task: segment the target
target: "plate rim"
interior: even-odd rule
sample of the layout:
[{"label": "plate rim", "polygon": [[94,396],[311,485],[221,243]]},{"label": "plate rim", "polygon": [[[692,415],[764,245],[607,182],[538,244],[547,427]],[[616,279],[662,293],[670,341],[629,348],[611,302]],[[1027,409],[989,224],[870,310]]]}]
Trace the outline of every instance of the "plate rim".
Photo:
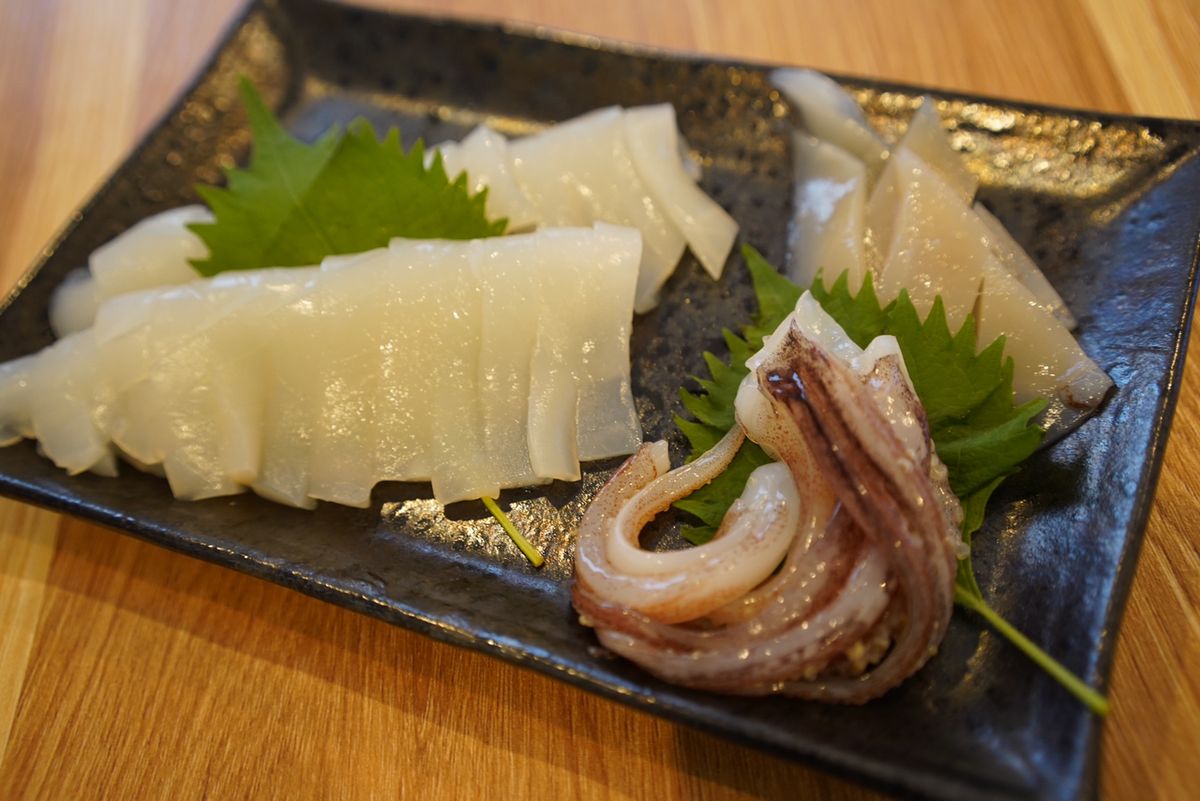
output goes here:
[{"label": "plate rim", "polygon": [[[807,748],[802,752],[755,737],[745,729],[733,731],[711,720],[687,716],[686,704],[663,705],[652,698],[653,690],[631,695],[627,689],[589,677],[528,650],[513,649],[480,637],[472,628],[432,620],[398,604],[378,603],[345,587],[314,581],[313,574],[218,546],[116,511],[107,514],[79,499],[68,499],[7,474],[0,474],[0,492],[21,501],[77,517],[171,550],[244,573],[422,634],[435,640],[499,658],[636,709],[888,792],[924,794],[929,789],[907,780],[913,777],[945,783],[948,789],[967,789],[944,776],[897,769],[890,763],[837,749]],[[266,12],[276,33],[286,34],[288,15],[317,7],[507,37],[518,37],[632,57],[763,70],[801,66],[749,60],[718,54],[653,46],[513,20],[481,20],[462,16],[368,8],[331,0],[253,0],[227,22],[208,53],[127,154],[91,190],[0,299],[1,317],[123,174],[139,160],[158,132],[181,111],[210,74],[237,35],[253,17]],[[1142,471],[1104,617],[1104,634],[1095,645],[1095,672],[1102,690],[1108,689],[1117,642],[1141,551],[1179,397],[1200,280],[1200,219],[1196,220],[1186,278],[1186,294],[1164,377],[1164,390],[1157,403]],[[1200,120],[1112,112],[1007,98],[818,69],[843,85],[996,105],[1029,112],[1051,112],[1108,124],[1179,125],[1200,137]],[[1076,797],[1095,796],[1103,720],[1089,716],[1081,775],[1070,777],[1076,784]],[[280,108],[287,108],[297,98],[298,70],[291,64]],[[1176,157],[1180,164],[1200,157],[1200,142]],[[991,795],[971,784],[976,798],[1012,798],[1010,794]],[[284,38],[284,57],[292,61],[297,50]]]}]

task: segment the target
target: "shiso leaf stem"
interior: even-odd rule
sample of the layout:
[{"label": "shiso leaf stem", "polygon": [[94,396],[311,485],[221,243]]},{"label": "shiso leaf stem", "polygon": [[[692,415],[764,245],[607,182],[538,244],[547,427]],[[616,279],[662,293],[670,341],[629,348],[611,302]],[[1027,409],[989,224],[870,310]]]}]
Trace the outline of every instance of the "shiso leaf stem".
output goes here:
[{"label": "shiso leaf stem", "polygon": [[482,500],[485,506],[535,568],[540,568],[544,563],[544,559],[541,553],[523,536],[510,519],[498,505],[495,500],[489,497],[483,497]]},{"label": "shiso leaf stem", "polygon": [[981,597],[970,592],[960,585],[955,587],[955,600],[957,604],[977,614],[1027,656],[1055,679],[1067,690],[1096,714],[1103,717],[1109,714],[1111,707],[1105,696],[1089,686],[1030,640],[995,611]]}]

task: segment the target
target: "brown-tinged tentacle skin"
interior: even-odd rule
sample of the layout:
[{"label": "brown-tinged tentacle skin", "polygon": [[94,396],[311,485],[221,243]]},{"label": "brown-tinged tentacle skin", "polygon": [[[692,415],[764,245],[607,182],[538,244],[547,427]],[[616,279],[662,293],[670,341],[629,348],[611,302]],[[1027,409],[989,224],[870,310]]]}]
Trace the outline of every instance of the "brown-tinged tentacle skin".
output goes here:
[{"label": "brown-tinged tentacle skin", "polygon": [[[665,680],[701,689],[738,694],[776,693],[855,704],[879,696],[917,670],[937,648],[950,616],[961,512],[933,450],[923,410],[907,382],[899,355],[883,355],[859,371],[793,326],[773,339],[738,398],[738,427],[787,467],[793,487],[792,531],[780,567],[717,606],[712,602],[721,595],[707,592],[699,606],[688,601],[686,593],[672,595],[667,613],[645,601],[630,603],[628,560],[610,557],[636,545],[637,531],[689,484],[686,475],[671,481],[663,444],[645,446],[621,468],[589,508],[579,532],[574,602],[583,622],[595,627],[601,643]],[[762,521],[783,519],[776,509],[757,512]],[[729,516],[743,521],[750,510],[735,504]],[[727,535],[728,519],[714,542]]]}]

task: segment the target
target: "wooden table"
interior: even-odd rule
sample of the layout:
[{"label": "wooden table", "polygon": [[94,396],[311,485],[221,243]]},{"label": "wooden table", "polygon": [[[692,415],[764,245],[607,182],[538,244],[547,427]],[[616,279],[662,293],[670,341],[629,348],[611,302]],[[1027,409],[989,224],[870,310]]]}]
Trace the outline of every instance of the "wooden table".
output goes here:
[{"label": "wooden table", "polygon": [[[809,770],[658,720],[489,658],[440,644],[262,582],[14,502],[0,502],[0,798],[459,798],[508,797],[865,798],[871,793]],[[823,2],[815,0],[557,2],[550,0],[395,0],[390,6],[482,17],[504,17],[670,47],[792,63],[1041,102],[1179,117],[1200,117],[1200,10],[1193,0],[944,0]],[[180,90],[242,0],[0,0],[0,283],[7,288]],[[1200,737],[1200,496],[1193,488],[1200,466],[1200,366],[1194,358],[1185,374],[1180,405],[1118,649],[1103,757],[1103,785],[1106,798],[1195,798]]]}]

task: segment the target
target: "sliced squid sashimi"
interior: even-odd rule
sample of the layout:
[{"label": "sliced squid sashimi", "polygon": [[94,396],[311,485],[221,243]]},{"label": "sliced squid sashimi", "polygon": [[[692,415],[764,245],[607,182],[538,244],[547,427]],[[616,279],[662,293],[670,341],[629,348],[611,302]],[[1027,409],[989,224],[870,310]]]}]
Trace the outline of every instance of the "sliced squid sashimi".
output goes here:
[{"label": "sliced squid sashimi", "polygon": [[88,271],[77,271],[57,288],[50,302],[51,326],[59,337],[91,326],[100,305],[110,298],[139,290],[175,285],[195,280],[200,277],[189,260],[205,258],[208,252],[202,240],[186,227],[192,223],[212,222],[211,212],[201,206],[187,206],[174,209],[146,218],[91,253]]},{"label": "sliced squid sashimi", "polygon": [[1076,321],[1064,301],[1035,263],[996,217],[980,204],[976,203],[973,208],[979,219],[986,228],[992,251],[1009,274],[1016,278],[1030,291],[1040,307],[1053,315],[1070,330],[1076,328]]},{"label": "sliced squid sashimi", "polygon": [[877,281],[877,290],[881,301],[890,301],[906,290],[922,319],[928,314],[937,296],[941,296],[950,329],[956,332],[975,307],[985,271],[996,260],[984,243],[968,223],[974,214],[936,172],[906,149],[895,151],[872,197],[872,215],[878,210],[881,195],[895,190],[897,206],[888,244]]},{"label": "sliced squid sashimi", "polygon": [[936,170],[943,179],[968,206],[973,202],[978,186],[978,177],[968,169],[962,156],[952,148],[946,132],[943,128],[932,97],[926,95],[921,106],[914,112],[900,145],[916,155],[929,166]]},{"label": "sliced squid sashimi", "polygon": [[580,478],[577,426],[579,402],[579,378],[573,357],[583,342],[577,322],[567,314],[556,313],[554,309],[575,309],[576,290],[587,277],[581,270],[578,255],[573,256],[573,233],[568,230],[540,231],[540,237],[551,236],[553,252],[549,249],[530,250],[530,257],[542,262],[537,270],[540,302],[534,344],[530,360],[530,383],[527,405],[528,429],[526,433],[532,469],[541,478],[574,481]]},{"label": "sliced squid sashimi", "polygon": [[313,323],[315,347],[311,358],[319,389],[314,410],[308,495],[313,498],[364,508],[369,505],[372,487],[376,482],[376,463],[363,455],[372,453],[381,434],[378,430],[374,404],[378,393],[381,336],[379,326],[384,306],[379,279],[392,269],[396,259],[388,248],[382,248],[362,254],[354,259],[323,263],[320,278],[310,296],[314,309]]},{"label": "sliced squid sashimi", "polygon": [[793,157],[795,180],[793,221],[789,231],[789,249],[791,256],[788,271],[789,278],[802,287],[809,287],[820,273],[826,286],[831,286],[841,273],[847,272],[850,291],[858,292],[867,269],[864,250],[866,194],[866,168],[862,161],[836,146],[802,134],[794,134],[793,139]]},{"label": "sliced squid sashimi", "polygon": [[188,224],[213,222],[211,212],[202,206],[194,205],[173,209],[144,219],[93,252],[88,261],[97,306],[112,297],[140,290],[175,285],[197,280],[200,276],[189,262],[207,257],[208,251],[200,237],[188,229]]},{"label": "sliced squid sashimi", "polygon": [[13,444],[24,438],[30,438],[34,436],[29,388],[31,372],[36,362],[37,355],[33,354],[0,364],[0,447]]},{"label": "sliced squid sashimi", "polygon": [[380,275],[377,290],[382,301],[379,326],[380,344],[379,381],[374,405],[379,438],[375,448],[375,475],[377,481],[428,481],[433,476],[434,454],[430,453],[432,404],[430,371],[441,369],[430,350],[423,328],[430,289],[426,276],[439,270],[445,243],[395,239],[388,246],[395,259],[390,270]]},{"label": "sliced squid sashimi", "polygon": [[686,242],[682,233],[668,218],[640,178],[625,140],[622,109],[611,107],[591,112],[510,144],[514,176],[544,224],[586,227],[597,221],[635,227],[642,233],[644,246],[636,296],[636,311],[648,311],[657,303],[658,293],[682,256]]},{"label": "sliced squid sashimi", "polygon": [[318,332],[314,322],[316,311],[311,294],[319,279],[315,277],[279,307],[262,314],[248,316],[237,321],[252,325],[267,344],[263,364],[266,389],[263,416],[261,461],[257,476],[251,487],[259,495],[278,502],[302,508],[313,508],[316,504],[308,495],[314,415],[320,393],[311,353],[318,349]]},{"label": "sliced squid sashimi", "polygon": [[96,357],[96,342],[91,332],[85,330],[62,339],[42,351],[30,369],[28,389],[31,427],[43,453],[57,465],[72,475],[99,468],[101,472],[111,472],[113,463],[109,440],[99,425],[99,417],[107,411],[110,395]]},{"label": "sliced squid sashimi", "polygon": [[[116,297],[100,307],[94,329],[99,347],[99,358],[116,397],[107,428],[115,443],[135,461],[154,465],[164,461],[172,441],[160,392],[154,385],[154,375],[163,371],[155,365],[166,355],[216,326],[233,340],[215,369],[227,374],[262,347],[261,341],[252,330],[227,333],[230,325],[250,326],[254,314],[246,308],[257,306],[260,313],[269,306],[282,304],[287,293],[314,270],[297,268],[231,273],[185,285],[142,291]],[[227,384],[219,381],[216,386],[222,431],[228,431],[222,449],[236,464],[226,466],[242,482],[247,481],[247,459],[232,455],[237,451],[250,452],[254,447],[237,432],[256,426],[228,419],[229,415],[246,415],[257,408],[234,399],[224,400],[229,394]]]},{"label": "sliced squid sashimi", "polygon": [[89,260],[89,267],[97,285],[98,294],[105,298],[141,289],[184,283],[199,277],[189,261],[206,258],[208,251],[202,240],[186,226],[192,224],[213,222],[213,215],[203,206],[193,205],[169,210],[146,218],[93,252]]},{"label": "sliced squid sashimi", "polygon": [[443,245],[438,269],[428,271],[426,278],[426,302],[420,322],[424,346],[421,360],[426,367],[430,415],[428,450],[431,457],[431,480],[435,499],[443,504],[499,494],[499,479],[485,457],[482,408],[478,385],[481,323],[481,295],[471,267],[468,247]]},{"label": "sliced squid sashimi", "polygon": [[87,268],[79,268],[69,273],[55,290],[51,298],[49,308],[50,325],[56,336],[60,338],[85,329],[92,325],[100,302],[95,282]]},{"label": "sliced squid sashimi", "polygon": [[466,171],[472,194],[487,188],[487,212],[490,219],[507,218],[509,232],[521,231],[534,227],[541,221],[534,207],[526,197],[514,178],[507,139],[486,125],[479,125],[458,144],[451,146],[441,145],[437,148],[442,154],[447,175],[453,180],[461,172]]},{"label": "sliced squid sashimi", "polygon": [[[920,281],[931,282],[934,270],[948,288],[945,303],[970,312],[974,301],[968,299],[986,264],[995,262],[1030,290],[1037,305],[1070,326],[1074,321],[1062,300],[1038,268],[994,217],[978,204],[968,205],[961,198],[961,191],[945,181],[943,170],[933,169],[906,146],[898,148],[873,191],[868,207],[868,248],[875,251],[870,258],[880,275],[880,294],[890,300],[912,275],[918,283],[908,289],[914,297],[927,294]],[[960,319],[957,311],[952,317],[952,324]],[[925,304],[916,304],[924,312]]]},{"label": "sliced squid sashimi", "polygon": [[[196,499],[239,492],[243,485],[272,500],[309,508],[317,498],[364,506],[376,481],[429,478],[441,503],[497,494],[500,488],[543,479],[579,477],[579,452],[593,459],[630,451],[641,441],[629,387],[628,340],[642,244],[639,232],[599,224],[596,229],[553,230],[482,242],[391,242],[387,249],[352,257],[333,257],[319,267],[233,273],[176,286],[123,294],[100,306],[94,327],[63,340],[39,355],[0,367],[0,432],[38,435],[48,455],[70,471],[116,469],[110,442],[139,467],[164,473],[178,497]],[[497,457],[509,452],[487,437],[502,421],[516,429],[516,467]],[[490,247],[500,251],[508,271],[485,273],[483,258]],[[511,381],[495,415],[484,414],[494,384]],[[490,375],[480,357],[496,359]]]},{"label": "sliced squid sashimi", "polygon": [[591,191],[595,170],[611,171],[611,142],[616,139],[621,117],[621,109],[610,106],[552,126],[538,133],[509,142],[509,151],[514,178],[544,224],[554,226],[587,226],[594,221],[594,207],[587,195]]},{"label": "sliced squid sashimi", "polygon": [[656,203],[685,238],[689,247],[712,278],[719,279],[738,232],[738,226],[731,216],[696,185],[696,180],[689,172],[679,153],[680,138],[673,106],[668,103],[625,110],[623,118],[625,140],[637,171]]},{"label": "sliced squid sashimi", "polygon": [[534,344],[528,400],[528,437],[531,465],[540,477],[577,481],[580,461],[628,453],[640,444],[640,430],[629,384],[628,340],[631,323],[631,303],[636,283],[640,238],[635,230],[599,224],[594,229],[559,229],[540,232],[541,246],[530,253],[536,258],[549,259],[548,268],[537,271],[541,309]]},{"label": "sliced squid sashimi", "polygon": [[212,328],[210,327],[166,353],[155,362],[148,384],[159,407],[165,435],[165,451],[162,468],[173,493],[178,498],[196,500],[229,495],[244,491],[244,487],[228,475],[222,451],[222,441],[213,382],[217,364],[217,353],[212,346]]},{"label": "sliced squid sashimi", "polygon": [[887,147],[871,127],[858,103],[836,82],[822,74],[809,69],[784,69],[773,70],[770,79],[799,110],[804,126],[813,136],[837,146],[858,158],[866,165],[868,180],[872,182],[885,164],[887,157]]},{"label": "sliced squid sashimi", "polygon": [[217,433],[223,473],[234,482],[246,486],[253,484],[257,479],[261,463],[263,419],[266,394],[263,365],[263,347],[257,343],[248,343],[242,337],[243,330],[241,326],[223,325],[213,332],[214,359],[212,376],[213,400],[216,411]]},{"label": "sliced squid sashimi", "polygon": [[578,386],[567,366],[567,355],[562,343],[567,334],[568,324],[562,319],[543,316],[539,321],[530,368],[530,395],[528,401],[528,444],[532,468],[540,478],[573,481],[579,480],[580,474],[577,433]]},{"label": "sliced squid sashimi", "polygon": [[982,344],[990,343],[1000,335],[1005,335],[1005,354],[1014,360],[1013,388],[1018,404],[1039,396],[1059,399],[1071,409],[1096,408],[1112,386],[1111,380],[1082,349],[1062,323],[1039,305],[1032,293],[997,263],[992,263],[986,273],[978,310],[978,341]]},{"label": "sliced squid sashimi", "polygon": [[599,223],[587,241],[591,250],[598,251],[582,265],[588,276],[579,293],[579,321],[584,332],[576,356],[582,377],[577,405],[577,440],[580,460],[602,459],[632,453],[642,443],[642,432],[633,401],[630,379],[629,341],[632,327],[632,308],[642,244],[637,230]]},{"label": "sliced squid sashimi", "polygon": [[482,299],[478,381],[481,395],[487,399],[482,406],[483,452],[503,479],[500,483],[505,487],[530,485],[547,481],[534,471],[528,442],[531,356],[536,342],[538,323],[543,307],[538,272],[543,266],[535,239],[528,237],[510,237],[502,239],[477,240],[470,258]]}]

